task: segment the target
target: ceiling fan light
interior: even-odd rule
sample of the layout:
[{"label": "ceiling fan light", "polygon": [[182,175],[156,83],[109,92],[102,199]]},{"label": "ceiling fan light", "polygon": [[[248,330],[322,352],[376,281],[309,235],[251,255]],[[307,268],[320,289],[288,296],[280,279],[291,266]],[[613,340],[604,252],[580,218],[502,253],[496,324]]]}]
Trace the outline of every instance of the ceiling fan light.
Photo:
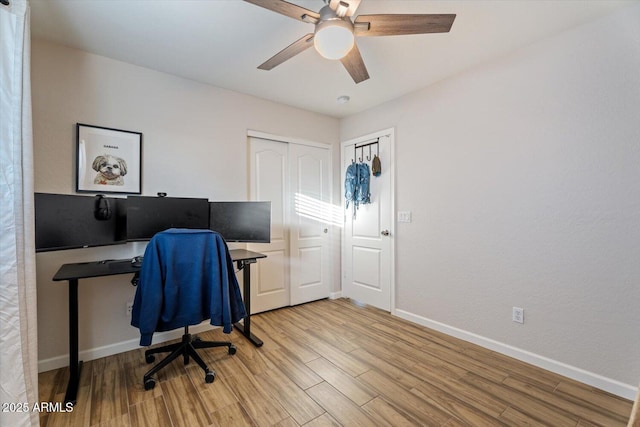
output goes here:
[{"label": "ceiling fan light", "polygon": [[316,27],[314,39],[314,45],[317,51],[324,57],[328,59],[335,60],[342,58],[354,47],[354,37],[352,25],[348,22],[341,19],[334,19],[319,23]]}]

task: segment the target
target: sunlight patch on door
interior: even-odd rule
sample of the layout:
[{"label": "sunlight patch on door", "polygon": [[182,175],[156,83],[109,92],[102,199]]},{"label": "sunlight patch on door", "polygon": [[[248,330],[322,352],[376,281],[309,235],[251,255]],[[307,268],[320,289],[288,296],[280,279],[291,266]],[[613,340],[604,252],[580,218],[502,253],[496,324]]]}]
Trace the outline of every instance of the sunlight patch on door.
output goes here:
[{"label": "sunlight patch on door", "polygon": [[343,225],[343,215],[341,207],[333,205],[315,198],[299,193],[295,193],[294,201],[296,214],[311,220],[326,224],[342,227]]}]

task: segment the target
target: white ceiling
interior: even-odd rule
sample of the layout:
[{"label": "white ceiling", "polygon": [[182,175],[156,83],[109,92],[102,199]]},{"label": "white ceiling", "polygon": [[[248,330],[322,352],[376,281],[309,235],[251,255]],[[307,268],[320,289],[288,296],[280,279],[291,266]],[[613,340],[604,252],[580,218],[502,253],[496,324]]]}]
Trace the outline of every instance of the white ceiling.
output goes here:
[{"label": "white ceiling", "polygon": [[[405,13],[456,13],[457,17],[450,33],[402,36],[357,38],[357,42],[371,78],[356,85],[339,61],[324,60],[314,49],[309,49],[270,71],[257,70],[257,66],[305,34],[314,31],[312,26],[240,0],[30,0],[32,37],[45,39],[111,58],[335,117],[346,117],[426,86],[488,60],[505,55],[518,48],[597,18],[639,0],[469,0],[465,1],[397,0],[363,0],[356,14]],[[290,0],[290,2],[317,11],[324,5],[322,0]],[[337,104],[336,98],[347,94],[352,100],[346,104]]]}]

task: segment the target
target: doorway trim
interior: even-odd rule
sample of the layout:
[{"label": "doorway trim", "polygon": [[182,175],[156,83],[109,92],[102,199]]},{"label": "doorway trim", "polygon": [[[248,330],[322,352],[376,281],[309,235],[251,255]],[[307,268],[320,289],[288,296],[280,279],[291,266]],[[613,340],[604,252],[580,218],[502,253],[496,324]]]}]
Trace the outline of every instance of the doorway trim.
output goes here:
[{"label": "doorway trim", "polygon": [[286,143],[290,143],[310,146],[328,149],[331,155],[333,150],[333,145],[306,140],[300,138],[288,137],[252,130],[247,130],[247,137],[253,137],[270,140]]}]

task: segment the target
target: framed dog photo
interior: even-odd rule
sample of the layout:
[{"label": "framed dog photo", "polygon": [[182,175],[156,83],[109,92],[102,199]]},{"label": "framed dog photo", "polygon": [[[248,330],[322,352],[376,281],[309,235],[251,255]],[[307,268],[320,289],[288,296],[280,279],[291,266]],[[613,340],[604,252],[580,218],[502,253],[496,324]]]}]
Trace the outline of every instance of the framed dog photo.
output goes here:
[{"label": "framed dog photo", "polygon": [[88,125],[78,123],[76,131],[77,139],[77,150],[76,157],[77,161],[76,192],[141,194],[141,177],[142,133]]}]

